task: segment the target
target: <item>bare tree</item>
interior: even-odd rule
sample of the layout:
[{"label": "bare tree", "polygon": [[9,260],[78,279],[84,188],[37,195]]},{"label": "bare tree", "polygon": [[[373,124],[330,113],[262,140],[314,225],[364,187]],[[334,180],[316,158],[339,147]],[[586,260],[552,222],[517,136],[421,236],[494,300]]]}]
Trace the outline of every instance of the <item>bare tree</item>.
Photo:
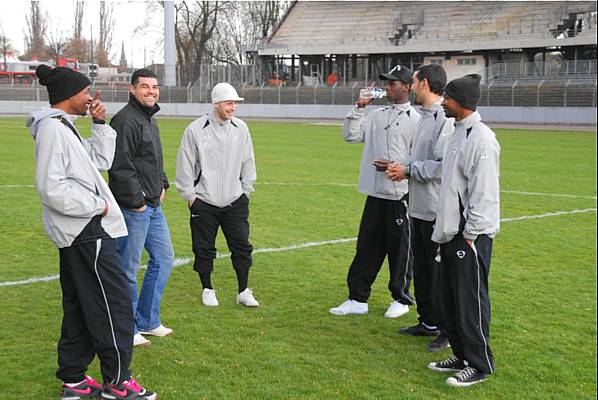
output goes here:
[{"label": "bare tree", "polygon": [[56,60],[63,55],[63,51],[68,43],[69,39],[66,35],[64,31],[57,29],[45,36],[48,43],[47,47],[49,51],[51,57]]},{"label": "bare tree", "polygon": [[43,59],[47,57],[47,49],[45,43],[45,36],[47,25],[46,17],[41,9],[38,1],[31,1],[28,14],[25,16],[27,29],[25,33],[26,49],[24,56],[26,58],[36,57],[39,59]]},{"label": "bare tree", "polygon": [[175,39],[178,63],[181,67],[182,77],[184,81],[194,81],[199,77],[202,63],[206,62],[206,58],[209,54],[206,47],[208,42],[212,37],[217,26],[219,13],[223,6],[223,2],[213,1],[183,1],[175,5]]},{"label": "bare tree", "polygon": [[114,22],[113,19],[113,13],[114,7],[113,3],[108,3],[105,1],[100,1],[100,12],[99,35],[97,49],[97,64],[102,67],[106,67],[110,65],[110,53],[112,45],[112,30]]},{"label": "bare tree", "polygon": [[0,50],[2,57],[2,68],[0,68],[0,70],[6,70],[6,61],[8,53],[13,50],[12,45],[9,38],[5,35],[4,30],[0,25]]},{"label": "bare tree", "polygon": [[244,47],[254,47],[265,39],[279,23],[290,3],[286,1],[270,1],[242,2],[228,3],[223,9],[219,20],[217,32],[209,43],[210,54],[214,61],[231,65],[242,65],[245,58]]},{"label": "bare tree", "polygon": [[252,25],[252,36],[260,39],[265,38],[271,33],[271,30],[277,26],[290,4],[290,1],[286,1],[266,0],[268,1],[248,2],[248,11],[249,19]]},{"label": "bare tree", "polygon": [[83,37],[83,21],[86,2],[80,1],[74,1],[74,10],[73,35],[64,52],[68,57],[77,59],[81,62],[89,62],[89,50],[90,42]]}]

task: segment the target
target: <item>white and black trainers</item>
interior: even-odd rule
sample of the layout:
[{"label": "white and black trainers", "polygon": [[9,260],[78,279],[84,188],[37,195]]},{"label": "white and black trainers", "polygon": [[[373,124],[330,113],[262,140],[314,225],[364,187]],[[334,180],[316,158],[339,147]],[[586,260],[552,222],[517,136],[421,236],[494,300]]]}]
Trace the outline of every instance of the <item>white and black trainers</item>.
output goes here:
[{"label": "white and black trainers", "polygon": [[460,372],[466,368],[464,361],[460,359],[453,355],[449,358],[445,360],[434,362],[429,363],[428,366],[429,369],[440,372]]},{"label": "white and black trainers", "polygon": [[458,372],[454,375],[446,380],[447,384],[454,387],[468,387],[482,382],[486,380],[489,375],[471,366],[466,366],[463,370]]}]

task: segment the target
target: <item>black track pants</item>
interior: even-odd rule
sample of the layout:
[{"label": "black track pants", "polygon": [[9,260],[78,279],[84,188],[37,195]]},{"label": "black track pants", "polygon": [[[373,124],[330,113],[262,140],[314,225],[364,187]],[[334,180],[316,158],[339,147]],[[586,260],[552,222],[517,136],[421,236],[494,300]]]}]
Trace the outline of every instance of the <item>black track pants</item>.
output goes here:
[{"label": "black track pants", "polygon": [[473,246],[469,246],[460,233],[449,242],[441,245],[442,269],[442,284],[444,316],[443,321],[445,330],[450,342],[453,353],[459,358],[465,360],[471,365],[486,373],[494,373],[493,355],[489,345],[490,307],[488,292],[488,279],[492,248],[492,239],[484,235],[479,235]]},{"label": "black track pants", "polygon": [[78,382],[84,379],[85,371],[97,353],[100,360],[101,371],[105,381],[117,383],[130,377],[129,367],[133,345],[133,318],[130,296],[126,278],[120,264],[120,254],[116,239],[98,239],[64,248],[59,249],[60,261],[60,280],[63,296],[63,317],[61,335],[58,345],[58,361],[59,367],[56,374],[58,378],[65,382]]},{"label": "black track pants", "polygon": [[213,269],[213,261],[216,256],[215,244],[218,228],[221,227],[231,254],[232,265],[237,273],[241,271],[247,272],[252,264],[252,253],[253,247],[249,240],[249,199],[244,194],[229,206],[220,208],[206,203],[198,199],[192,204],[190,222],[192,236],[193,250],[195,257],[194,270],[201,274],[210,274]]},{"label": "black track pants", "polygon": [[411,217],[411,246],[413,254],[413,271],[414,293],[417,305],[417,310],[419,317],[419,321],[424,323],[428,326],[435,326],[439,328],[442,326],[440,319],[441,313],[440,309],[441,305],[440,283],[438,274],[441,267],[435,259],[436,258],[438,245],[431,239],[434,228],[434,221],[427,221]]},{"label": "black track pants", "polygon": [[347,281],[349,292],[349,298],[361,302],[367,302],[370,295],[372,285],[386,257],[388,257],[390,276],[388,287],[394,299],[403,304],[411,305],[415,302],[409,294],[409,288],[411,280],[411,259],[409,239],[410,231],[406,200],[395,201],[368,196],[365,204],[360,226],[356,247],[356,253],[348,272]]}]

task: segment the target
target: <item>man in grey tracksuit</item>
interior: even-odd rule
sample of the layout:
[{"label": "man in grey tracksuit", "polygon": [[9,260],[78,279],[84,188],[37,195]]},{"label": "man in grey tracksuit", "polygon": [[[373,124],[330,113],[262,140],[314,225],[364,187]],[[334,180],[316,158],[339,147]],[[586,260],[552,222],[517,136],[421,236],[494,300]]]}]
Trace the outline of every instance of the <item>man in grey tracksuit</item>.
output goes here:
[{"label": "man in grey tracksuit", "polygon": [[[105,108],[99,99],[99,92],[93,99],[89,92],[91,82],[84,75],[65,67],[52,68],[41,64],[36,70],[40,84],[47,87],[50,107],[32,113],[26,122],[35,141],[36,174],[35,184],[43,206],[43,222],[47,235],[59,250],[63,314],[60,339],[58,343],[58,364],[57,377],[63,381],[61,399],[73,399],[99,397],[115,399],[128,398],[155,400],[156,394],[140,387],[131,376],[129,369],[133,344],[133,318],[126,278],[121,269],[119,251],[116,239],[127,235],[127,230],[123,216],[107,184],[99,171],[109,169],[112,163],[115,149],[116,133],[105,121]],[[82,138],[74,125],[76,115],[85,116],[88,110],[93,118],[91,139]],[[104,381],[103,386],[85,374],[96,354],[99,358]]]},{"label": "man in grey tracksuit", "polygon": [[438,245],[432,241],[432,237],[438,202],[443,155],[446,144],[454,128],[454,120],[446,118],[441,105],[441,97],[447,81],[446,74],[442,66],[434,64],[420,66],[415,72],[412,88],[416,100],[421,106],[422,113],[408,158],[392,165],[387,169],[387,174],[391,179],[399,181],[408,178],[410,203],[409,212],[411,227],[411,246],[413,250],[413,268],[414,290],[419,318],[418,324],[400,329],[400,333],[418,336],[438,336],[435,340],[427,346],[430,351],[436,351],[448,347],[448,340],[444,334],[440,334],[441,321],[439,320],[441,303],[437,277],[439,265],[434,261]]},{"label": "man in grey tracksuit", "polygon": [[237,303],[250,307],[260,306],[247,286],[249,270],[252,265],[252,246],[249,240],[249,197],[256,179],[256,172],[252,140],[247,125],[241,120],[234,117],[238,102],[243,100],[229,83],[219,83],[212,89],[212,112],[197,119],[188,126],[183,136],[177,159],[175,185],[181,196],[188,202],[191,216],[190,221],[195,259],[194,268],[198,273],[203,287],[202,301],[205,306],[217,306],[218,302],[211,281],[211,275],[216,254],[215,241],[218,229],[221,226],[230,250],[232,262],[237,276],[238,286]]},{"label": "man in grey tracksuit", "polygon": [[475,111],[480,95],[480,75],[472,74],[449,82],[445,90],[443,105],[447,116],[456,118],[455,130],[445,152],[438,210],[432,239],[439,244],[442,263],[443,324],[454,355],[446,360],[430,363],[428,368],[439,371],[453,371],[457,373],[446,380],[447,384],[459,387],[469,386],[484,381],[494,370],[493,355],[489,345],[490,305],[488,293],[488,281],[493,239],[499,230],[499,165],[500,147],[493,132],[481,120],[479,113]]},{"label": "man in grey tracksuit", "polygon": [[408,96],[412,79],[412,72],[407,68],[399,65],[387,74],[380,75],[380,79],[386,82],[386,90],[388,98],[393,104],[373,111],[366,116],[365,107],[372,99],[359,98],[355,108],[346,116],[343,131],[345,141],[349,143],[364,143],[361,163],[358,190],[367,196],[359,230],[355,255],[347,275],[349,293],[348,300],[328,311],[333,315],[364,314],[368,312],[368,300],[372,285],[386,257],[388,257],[390,276],[388,287],[393,299],[385,314],[389,318],[397,318],[409,311],[409,305],[415,304],[409,293],[411,277],[410,262],[408,208],[407,198],[408,188],[407,182],[394,182],[386,178],[384,172],[390,161],[404,159],[408,154],[414,134],[419,115],[409,102]]}]

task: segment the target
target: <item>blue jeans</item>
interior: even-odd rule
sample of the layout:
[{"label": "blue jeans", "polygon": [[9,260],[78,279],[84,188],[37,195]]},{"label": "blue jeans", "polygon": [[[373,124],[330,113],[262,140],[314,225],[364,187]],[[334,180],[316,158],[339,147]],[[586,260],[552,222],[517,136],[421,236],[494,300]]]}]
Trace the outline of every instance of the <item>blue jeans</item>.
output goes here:
[{"label": "blue jeans", "polygon": [[[135,335],[140,331],[149,331],[161,325],[160,318],[160,305],[163,292],[173,267],[174,253],[169,230],[165,217],[159,204],[155,209],[149,206],[142,213],[131,209],[121,208],[128,230],[128,236],[119,238],[118,242],[121,250],[122,264],[127,277],[132,300],[132,305],[135,318]],[[137,273],[140,267],[142,252],[145,247],[149,255],[149,261],[140,292],[138,296]]]}]

